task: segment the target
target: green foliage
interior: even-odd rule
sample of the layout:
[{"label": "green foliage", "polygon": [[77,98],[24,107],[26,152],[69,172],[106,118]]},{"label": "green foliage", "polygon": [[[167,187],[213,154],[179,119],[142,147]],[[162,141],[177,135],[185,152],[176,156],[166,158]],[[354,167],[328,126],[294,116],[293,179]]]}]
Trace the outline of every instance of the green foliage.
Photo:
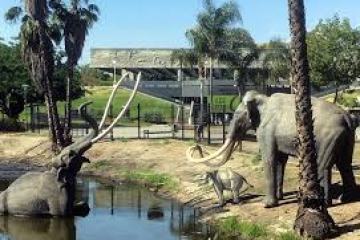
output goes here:
[{"label": "green foliage", "polygon": [[245,221],[240,221],[235,217],[229,217],[224,219],[217,223],[218,230],[220,235],[224,236],[225,239],[231,239],[231,237],[241,237],[245,239],[257,239],[261,238],[266,239],[264,238],[268,236],[268,232],[265,226],[260,224],[257,224]]},{"label": "green foliage", "polygon": [[314,30],[309,33],[307,37],[309,65],[311,70],[310,73],[313,86],[323,86],[332,83],[337,85],[349,83],[359,76],[360,72],[360,30],[352,28],[348,19],[340,19],[337,15],[329,19],[322,20],[318,23]]},{"label": "green foliage", "polygon": [[124,173],[123,176],[126,180],[133,182],[141,182],[152,187],[160,188],[164,187],[167,189],[175,190],[177,188],[178,184],[172,177],[167,174],[161,173],[157,173],[150,170],[129,170]]},{"label": "green foliage", "polygon": [[88,64],[79,68],[80,73],[81,77],[81,84],[85,86],[112,86],[113,82],[113,80],[110,76],[110,75],[100,70],[96,69],[90,68]]},{"label": "green foliage", "polygon": [[186,35],[189,40],[197,53],[207,54],[213,58],[218,56],[219,50],[223,45],[226,32],[227,28],[228,29],[234,24],[241,21],[241,15],[237,4],[233,1],[228,1],[224,3],[219,7],[216,7],[212,0],[203,0],[203,10],[197,16],[197,25],[193,28],[187,31]]},{"label": "green foliage", "polygon": [[[224,43],[219,52],[219,59],[235,69],[238,69],[241,75],[244,75],[246,70],[251,64],[254,61],[258,58],[258,51],[257,46],[254,40],[248,31],[242,28],[233,28],[225,30]],[[238,77],[244,77],[240,76]]]},{"label": "green foliage", "polygon": [[3,118],[5,119],[0,120],[0,131],[5,132],[20,132],[25,131],[25,127],[15,119],[7,118]]},{"label": "green foliage", "polygon": [[[6,45],[0,42],[0,111],[7,115],[8,117],[13,118],[17,118],[19,114],[23,111],[24,107],[24,90],[23,85],[25,84],[31,86],[31,81],[26,70],[24,64],[18,59],[21,59],[20,53],[20,49],[18,45]],[[36,94],[32,93],[27,96],[27,100],[31,101],[36,99]]]},{"label": "green foliage", "polygon": [[262,224],[254,223],[247,221],[240,221],[237,217],[233,216],[218,220],[215,224],[216,229],[218,233],[224,240],[231,239],[241,239],[248,240],[253,239],[266,240],[270,239],[281,240],[300,240],[301,238],[297,236],[294,232],[290,231],[285,232],[277,234],[269,231],[267,227]]},{"label": "green foliage", "polygon": [[[65,64],[63,60],[64,56],[61,52],[57,53],[56,57],[55,68],[53,79],[53,83],[54,99],[57,101],[65,101],[66,99],[66,87],[67,69],[66,62]],[[79,70],[75,69],[74,74],[71,85],[70,94],[72,100],[77,99],[83,96],[84,96],[85,92],[83,88],[82,88],[80,72]]]},{"label": "green foliage", "polygon": [[275,239],[278,240],[301,240],[302,238],[297,235],[293,232],[292,231],[288,231],[288,232],[281,233],[276,236]]},{"label": "green foliage", "polygon": [[289,79],[290,75],[291,65],[291,61],[290,46],[286,43],[279,39],[273,39],[268,43],[261,46],[260,51],[264,54],[263,63],[263,67],[269,71],[269,77],[271,82],[276,83],[278,82],[279,78]]},{"label": "green foliage", "polygon": [[157,124],[164,123],[164,118],[161,112],[146,112],[144,115],[144,121],[146,122],[153,123]]},{"label": "green foliage", "polygon": [[[24,108],[24,103],[32,103],[43,102],[43,96],[37,93],[33,83],[30,78],[27,70],[21,58],[20,49],[20,45],[6,45],[0,42],[0,111],[2,112],[11,118],[17,118]],[[53,84],[54,97],[57,101],[61,101],[65,100],[66,78],[66,66],[61,60],[62,58],[61,53],[57,53],[55,57],[56,61],[55,66]],[[76,99],[84,95],[84,91],[81,86],[80,81],[80,74],[77,70],[74,76],[74,80],[71,91],[73,99]]]},{"label": "green foliage", "polygon": [[358,101],[358,99],[360,96],[360,92],[358,91],[352,90],[354,91],[347,91],[339,95],[337,103],[346,107],[351,107],[349,108],[355,107],[359,107],[360,105]]}]

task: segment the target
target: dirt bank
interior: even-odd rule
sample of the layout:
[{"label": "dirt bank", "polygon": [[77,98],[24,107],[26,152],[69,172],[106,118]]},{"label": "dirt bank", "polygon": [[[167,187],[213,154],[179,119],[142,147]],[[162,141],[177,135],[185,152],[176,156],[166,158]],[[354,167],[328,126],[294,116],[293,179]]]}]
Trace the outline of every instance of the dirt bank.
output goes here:
[{"label": "dirt bank", "polygon": [[[87,153],[91,163],[83,168],[83,172],[119,179],[134,173],[140,173],[144,175],[156,173],[160,180],[163,180],[165,185],[171,179],[172,184],[168,184],[164,193],[168,195],[199,207],[206,208],[210,207],[216,199],[214,194],[210,188],[199,184],[195,179],[209,168],[201,164],[196,165],[186,162],[184,151],[193,143],[170,140],[134,140],[128,141],[124,140],[113,142],[104,142],[97,144]],[[263,170],[261,162],[257,156],[258,150],[257,143],[246,141],[243,145],[244,151],[235,153],[232,159],[223,168],[229,167],[245,176],[256,188],[250,189],[244,197],[241,205],[226,204],[225,212],[208,214],[208,218],[236,215],[242,218],[266,224],[276,231],[291,228],[296,212],[297,168],[295,160],[291,159],[287,167],[285,179],[285,191],[287,195],[285,200],[281,202],[281,206],[273,209],[264,209],[261,201],[264,188]],[[24,164],[44,166],[48,164],[50,152],[46,151],[47,145],[45,136],[41,137],[33,135],[3,134],[0,137],[0,163],[9,163],[20,162]],[[344,233],[339,239],[360,239],[360,202],[342,205],[338,204],[330,208],[329,211]],[[360,162],[360,145],[357,144],[354,156],[354,165],[358,166]],[[334,182],[339,181],[338,173],[334,173]],[[217,147],[208,147],[208,151],[214,151]]]}]

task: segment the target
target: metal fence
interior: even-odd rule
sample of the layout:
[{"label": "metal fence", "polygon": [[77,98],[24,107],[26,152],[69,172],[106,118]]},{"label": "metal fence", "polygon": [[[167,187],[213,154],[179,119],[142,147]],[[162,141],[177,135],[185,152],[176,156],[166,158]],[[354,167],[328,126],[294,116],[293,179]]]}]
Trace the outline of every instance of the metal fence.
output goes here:
[{"label": "metal fence", "polygon": [[[136,108],[132,108],[132,112],[127,112],[123,118],[119,121],[107,138],[114,140],[123,138],[130,139],[174,139],[191,140],[212,143],[219,143],[224,141],[227,131],[228,126],[233,116],[233,112],[226,112],[226,105],[214,105],[211,112],[209,105],[205,105],[195,104],[191,107],[184,105],[172,105],[167,108],[159,109],[153,109],[142,107],[142,104],[138,104]],[[48,130],[48,116],[44,111],[45,107],[32,105],[25,110],[28,114],[23,124],[28,131],[40,133]],[[72,109],[72,136],[77,137],[84,136],[89,130],[89,125],[81,119],[77,111]],[[89,107],[86,111],[91,115],[100,123],[102,117],[93,109]],[[105,128],[112,122],[114,115],[111,107],[105,123]],[[64,114],[59,116],[62,123],[64,120]]]}]

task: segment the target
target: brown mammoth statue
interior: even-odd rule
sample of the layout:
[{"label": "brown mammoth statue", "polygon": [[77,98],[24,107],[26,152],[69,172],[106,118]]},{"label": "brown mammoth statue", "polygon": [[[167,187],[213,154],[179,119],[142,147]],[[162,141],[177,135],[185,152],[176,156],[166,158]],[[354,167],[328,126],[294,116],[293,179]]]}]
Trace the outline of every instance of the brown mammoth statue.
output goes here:
[{"label": "brown mammoth statue", "polygon": [[79,139],[64,149],[56,156],[52,160],[52,165],[51,169],[45,172],[30,172],[25,174],[17,179],[4,191],[0,195],[0,214],[4,215],[11,214],[9,215],[48,216],[69,216],[86,214],[89,210],[88,204],[75,204],[76,177],[81,168],[82,164],[90,161],[82,155],[93,146],[92,145],[108,134],[118,121],[124,114],[131,103],[137,91],[138,85],[142,75],[139,72],[133,92],[126,104],[119,114],[109,126],[101,132],[112,101],[117,90],[121,82],[127,75],[123,76],[114,87],[106,106],[101,122],[98,127],[96,122],[91,116],[86,113],[85,108],[90,102],[82,104],[79,108],[80,114],[84,120],[88,122],[92,129],[87,135]]},{"label": "brown mammoth statue", "polygon": [[[190,147],[186,153],[188,160],[197,163],[205,163],[212,166],[220,166],[227,162],[238,142],[248,130],[252,128],[257,130],[257,138],[264,164],[266,187],[266,197],[264,201],[265,207],[273,207],[278,205],[278,200],[283,198],[283,181],[285,166],[289,156],[296,156],[297,134],[295,120],[295,104],[294,95],[288,94],[274,94],[268,97],[255,91],[250,91],[245,94],[242,102],[238,107],[231,122],[228,134],[225,142],[219,150],[208,156],[195,159],[192,154],[200,147]],[[352,157],[354,145],[354,133],[357,126],[358,122],[354,120],[353,116],[336,105],[317,98],[312,98],[314,121],[314,132],[316,140],[316,146],[319,180],[324,189],[325,197],[327,203],[331,204],[331,197],[329,193],[329,189],[331,184],[331,170],[334,163],[340,172],[343,185],[343,193],[341,197],[342,201],[351,201],[355,195],[356,185],[352,169]],[[211,160],[222,156],[222,159],[214,163]]]}]

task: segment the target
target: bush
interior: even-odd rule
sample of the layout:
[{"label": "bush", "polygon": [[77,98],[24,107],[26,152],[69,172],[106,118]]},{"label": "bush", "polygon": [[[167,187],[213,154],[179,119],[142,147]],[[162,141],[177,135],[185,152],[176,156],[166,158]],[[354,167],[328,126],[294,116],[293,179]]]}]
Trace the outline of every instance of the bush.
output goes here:
[{"label": "bush", "polygon": [[342,97],[338,99],[338,103],[346,107],[351,107],[349,108],[356,107],[358,106],[357,100],[358,99],[354,98],[348,96],[344,96],[346,97]]},{"label": "bush", "polygon": [[163,113],[157,112],[149,112],[144,114],[144,121],[149,123],[153,123],[157,124],[164,123],[164,118],[162,114]]},{"label": "bush", "polygon": [[24,132],[25,130],[25,128],[21,122],[20,124],[17,120],[6,118],[1,120],[0,121],[0,131],[9,132]]}]

